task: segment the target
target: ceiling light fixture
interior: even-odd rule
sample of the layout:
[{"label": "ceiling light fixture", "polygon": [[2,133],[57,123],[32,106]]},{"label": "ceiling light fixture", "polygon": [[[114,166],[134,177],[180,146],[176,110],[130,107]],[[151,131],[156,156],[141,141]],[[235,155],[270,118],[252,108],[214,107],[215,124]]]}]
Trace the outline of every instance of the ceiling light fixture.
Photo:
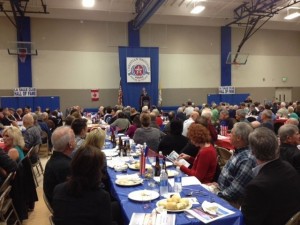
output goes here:
[{"label": "ceiling light fixture", "polygon": [[95,0],[82,0],[82,6],[88,8],[94,7],[95,3]]},{"label": "ceiling light fixture", "polygon": [[191,11],[190,13],[193,14],[198,14],[202,12],[205,8],[205,6],[195,6]]},{"label": "ceiling light fixture", "polygon": [[299,8],[291,7],[289,8],[287,8],[287,16],[284,17],[285,20],[291,20],[296,18],[300,16],[300,10]]}]

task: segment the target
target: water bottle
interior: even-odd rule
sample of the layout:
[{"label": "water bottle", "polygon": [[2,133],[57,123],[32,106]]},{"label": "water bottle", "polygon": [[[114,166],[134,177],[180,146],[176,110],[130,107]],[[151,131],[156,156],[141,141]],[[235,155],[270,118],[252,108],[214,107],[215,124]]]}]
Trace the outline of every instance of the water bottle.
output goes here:
[{"label": "water bottle", "polygon": [[160,195],[162,196],[168,193],[168,176],[165,170],[161,170],[160,179]]},{"label": "water bottle", "polygon": [[179,166],[177,166],[176,169],[177,173],[174,178],[174,192],[179,193],[182,191],[182,176],[181,171]]}]

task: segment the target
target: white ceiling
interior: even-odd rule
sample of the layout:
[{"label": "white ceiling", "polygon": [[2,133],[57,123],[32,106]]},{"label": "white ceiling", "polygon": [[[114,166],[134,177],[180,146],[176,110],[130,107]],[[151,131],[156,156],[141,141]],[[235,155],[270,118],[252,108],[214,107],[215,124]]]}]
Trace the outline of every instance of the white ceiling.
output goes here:
[{"label": "white ceiling", "polygon": [[[223,26],[233,21],[233,10],[244,2],[245,0],[195,0],[199,3],[193,3],[194,0],[167,0],[151,18],[147,23],[166,24],[189,25],[212,26]],[[134,6],[135,0],[95,0],[96,2],[94,9],[86,9],[81,6],[81,0],[44,0],[47,6],[47,10],[50,14],[30,14],[27,16],[35,17],[73,19],[82,20],[111,21],[128,22],[135,17],[135,8]],[[300,31],[300,17],[297,18],[291,21],[287,21],[283,19],[287,14],[287,10],[283,9],[268,22],[262,28],[289,30],[296,30]],[[196,5],[204,5],[206,8],[201,14],[197,15],[190,14],[191,9]],[[41,0],[30,0],[29,2],[32,7],[39,7]],[[281,4],[286,4],[290,0],[280,0]],[[282,7],[278,3],[277,8]],[[300,2],[298,5],[293,5],[300,7]]]}]

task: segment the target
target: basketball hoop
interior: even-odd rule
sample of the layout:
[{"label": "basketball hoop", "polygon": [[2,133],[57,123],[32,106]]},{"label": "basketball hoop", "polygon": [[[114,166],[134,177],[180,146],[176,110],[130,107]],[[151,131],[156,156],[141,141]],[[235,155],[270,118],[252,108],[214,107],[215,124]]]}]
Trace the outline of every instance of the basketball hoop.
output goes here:
[{"label": "basketball hoop", "polygon": [[230,65],[232,65],[234,69],[239,69],[239,68],[241,64],[240,64],[237,62],[232,62],[232,64]]},{"label": "basketball hoop", "polygon": [[27,48],[19,48],[18,51],[18,56],[21,62],[21,63],[25,63],[27,54]]}]

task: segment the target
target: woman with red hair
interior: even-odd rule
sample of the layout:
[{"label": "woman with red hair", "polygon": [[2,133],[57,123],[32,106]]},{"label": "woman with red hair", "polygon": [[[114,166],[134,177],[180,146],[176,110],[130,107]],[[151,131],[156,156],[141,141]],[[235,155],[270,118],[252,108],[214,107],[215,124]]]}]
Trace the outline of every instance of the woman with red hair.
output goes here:
[{"label": "woman with red hair", "polygon": [[188,130],[188,138],[190,139],[191,143],[198,147],[199,149],[198,153],[195,158],[183,153],[179,155],[179,159],[182,158],[193,164],[191,169],[187,168],[178,161],[175,162],[175,165],[180,167],[180,170],[190,176],[194,176],[198,178],[202,183],[209,183],[213,181],[216,172],[217,164],[217,154],[215,149],[211,143],[211,137],[209,132],[207,128],[200,124],[192,123]]}]

